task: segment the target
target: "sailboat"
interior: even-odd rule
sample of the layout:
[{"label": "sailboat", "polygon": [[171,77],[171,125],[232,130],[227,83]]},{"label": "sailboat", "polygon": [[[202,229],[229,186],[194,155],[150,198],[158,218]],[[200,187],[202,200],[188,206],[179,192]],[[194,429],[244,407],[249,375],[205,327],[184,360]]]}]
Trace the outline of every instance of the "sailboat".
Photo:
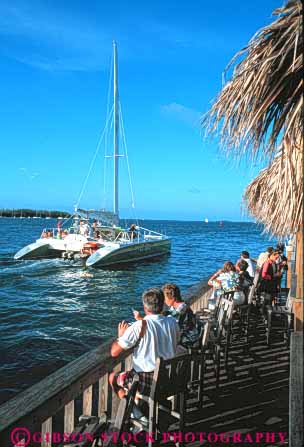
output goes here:
[{"label": "sailboat", "polygon": [[113,211],[99,210],[88,210],[80,209],[77,203],[73,216],[63,223],[59,222],[56,229],[45,229],[39,239],[18,251],[15,255],[14,259],[36,259],[58,257],[66,259],[83,259],[87,267],[103,267],[140,261],[152,258],[157,258],[170,252],[171,248],[171,239],[164,234],[144,228],[134,224],[128,229],[119,228],[119,179],[118,175],[119,149],[120,109],[118,87],[118,64],[117,43],[113,41],[113,85],[114,99],[113,110],[114,126],[113,164],[114,172],[113,205]]}]

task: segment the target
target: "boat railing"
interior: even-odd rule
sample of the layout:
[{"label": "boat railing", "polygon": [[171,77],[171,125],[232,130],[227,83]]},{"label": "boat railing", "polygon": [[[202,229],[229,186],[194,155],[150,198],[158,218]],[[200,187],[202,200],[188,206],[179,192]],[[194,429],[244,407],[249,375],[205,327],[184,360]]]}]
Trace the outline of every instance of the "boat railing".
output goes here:
[{"label": "boat railing", "polygon": [[137,226],[136,229],[142,230],[143,231],[147,233],[147,234],[163,236],[163,234],[154,230],[144,228],[144,227]]},{"label": "boat railing", "polygon": [[73,234],[73,228],[68,229],[56,228],[49,228],[49,227],[43,229],[40,237],[41,239],[48,238],[64,239],[68,234]]},{"label": "boat railing", "polygon": [[[119,371],[132,368],[132,350],[126,351],[115,358],[111,357],[110,352],[112,339],[76,359],[53,373],[0,406],[0,446],[16,445],[32,445],[32,443],[26,443],[30,435],[36,446],[51,447],[53,438],[53,445],[60,444],[60,433],[58,433],[58,426],[62,428],[61,438],[64,433],[71,433],[80,414],[100,416],[105,411],[110,415],[114,416],[117,412],[119,401],[108,384],[109,373],[113,371]],[[194,290],[194,294],[188,301],[194,312],[204,306],[208,297],[209,289],[206,293],[206,288],[202,284],[199,289]],[[17,427],[21,427],[17,443],[11,443],[12,435]],[[35,433],[36,441],[32,438]]]},{"label": "boat railing", "polygon": [[136,233],[136,236],[134,236],[134,234],[128,231],[120,231],[122,232],[118,233],[117,237],[116,237],[114,242],[126,242],[130,243],[135,242],[139,242],[141,238],[141,233],[139,232]]}]

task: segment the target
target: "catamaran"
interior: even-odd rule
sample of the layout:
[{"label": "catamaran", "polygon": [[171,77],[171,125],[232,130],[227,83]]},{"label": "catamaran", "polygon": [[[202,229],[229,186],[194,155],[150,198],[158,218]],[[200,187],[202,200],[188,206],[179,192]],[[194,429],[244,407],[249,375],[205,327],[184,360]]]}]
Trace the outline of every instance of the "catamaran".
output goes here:
[{"label": "catamaran", "polygon": [[[169,253],[171,249],[171,239],[164,234],[144,228],[134,224],[128,229],[119,228],[119,185],[118,166],[119,156],[119,133],[121,129],[121,110],[118,89],[118,65],[117,44],[113,41],[113,82],[114,102],[111,112],[112,117],[108,117],[106,125],[113,120],[114,141],[112,158],[114,171],[113,206],[113,211],[99,210],[88,210],[80,209],[78,200],[73,216],[62,223],[58,221],[56,229],[44,229],[39,239],[23,248],[16,253],[14,258],[18,260],[50,258],[82,259],[88,267],[103,267],[140,261],[152,258],[157,258]],[[105,129],[97,148],[101,147],[101,141],[105,133]],[[122,140],[126,139],[123,132]],[[126,146],[124,151],[127,158]],[[95,152],[94,161],[96,156]]]}]

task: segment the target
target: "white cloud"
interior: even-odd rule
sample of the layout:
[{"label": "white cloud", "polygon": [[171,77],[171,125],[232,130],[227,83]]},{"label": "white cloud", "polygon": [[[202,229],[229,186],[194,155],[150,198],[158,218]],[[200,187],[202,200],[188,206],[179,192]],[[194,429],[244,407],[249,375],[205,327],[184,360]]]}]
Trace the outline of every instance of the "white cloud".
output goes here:
[{"label": "white cloud", "polygon": [[165,114],[173,117],[187,124],[195,127],[199,127],[201,114],[200,112],[192,108],[190,108],[178,103],[173,102],[171,103],[166,105],[162,105],[161,107],[161,111]]}]

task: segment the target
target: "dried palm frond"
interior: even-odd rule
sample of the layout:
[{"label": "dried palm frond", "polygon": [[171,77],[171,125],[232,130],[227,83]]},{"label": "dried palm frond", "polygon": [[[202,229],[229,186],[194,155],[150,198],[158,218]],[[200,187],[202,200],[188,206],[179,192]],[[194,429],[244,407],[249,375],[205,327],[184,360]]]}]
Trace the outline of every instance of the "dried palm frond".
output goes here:
[{"label": "dried palm frond", "polygon": [[[245,192],[244,197],[244,201],[251,215],[265,225],[265,230],[275,235],[283,236],[287,236],[299,230],[303,219],[303,150],[302,143],[294,145],[293,150],[285,151],[283,154],[279,153],[275,158],[269,168],[265,169],[250,183]],[[285,140],[285,146],[291,143]]]},{"label": "dried palm frond", "polygon": [[[224,87],[216,99],[211,109],[202,119],[202,125],[206,127],[207,133],[212,133],[220,127],[221,146],[229,153],[237,157],[246,153],[253,159],[260,155],[271,161],[276,154],[280,145],[282,154],[288,149],[292,150],[295,143],[295,135],[303,118],[303,47],[302,22],[303,5],[301,0],[291,0],[283,7],[272,13],[279,16],[274,22],[257,32],[248,45],[233,58],[226,70],[230,68],[238,58],[242,59],[234,68],[231,80]],[[285,141],[289,141],[289,148],[285,147]]]}]

